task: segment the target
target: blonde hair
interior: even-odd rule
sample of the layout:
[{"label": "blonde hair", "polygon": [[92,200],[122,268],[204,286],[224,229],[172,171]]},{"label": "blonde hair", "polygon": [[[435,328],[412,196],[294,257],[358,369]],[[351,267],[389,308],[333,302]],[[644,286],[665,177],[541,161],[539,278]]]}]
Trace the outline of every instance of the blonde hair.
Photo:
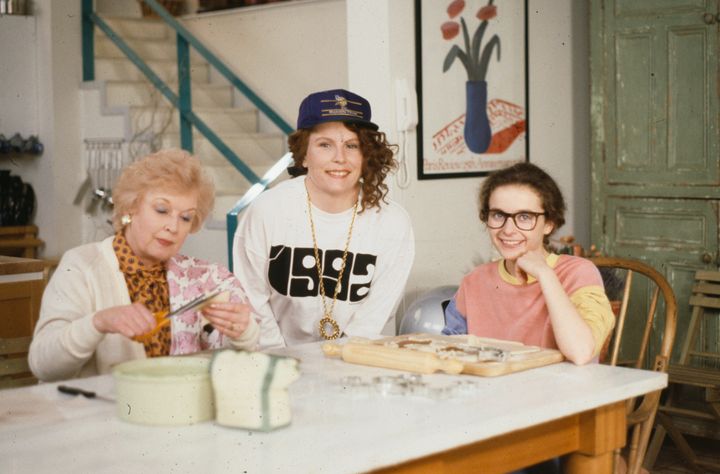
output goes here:
[{"label": "blonde hair", "polygon": [[197,210],[192,225],[191,232],[197,232],[213,207],[215,190],[213,182],[204,171],[198,158],[183,150],[177,149],[166,149],[146,156],[136,161],[124,169],[113,190],[112,196],[114,204],[113,217],[113,225],[116,231],[121,230],[123,226],[121,219],[123,215],[130,214],[139,204],[148,190],[161,190],[184,193],[191,192],[197,192]]}]

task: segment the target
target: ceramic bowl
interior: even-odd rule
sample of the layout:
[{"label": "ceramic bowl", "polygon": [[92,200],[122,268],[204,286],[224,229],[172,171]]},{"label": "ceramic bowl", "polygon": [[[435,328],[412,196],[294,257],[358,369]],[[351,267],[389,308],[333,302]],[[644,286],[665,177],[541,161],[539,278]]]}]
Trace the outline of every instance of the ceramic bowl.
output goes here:
[{"label": "ceramic bowl", "polygon": [[129,422],[147,425],[188,425],[209,420],[214,417],[214,403],[209,371],[209,359],[200,357],[162,357],[158,358],[134,360],[117,365],[113,371],[116,387],[117,414],[120,418]]}]

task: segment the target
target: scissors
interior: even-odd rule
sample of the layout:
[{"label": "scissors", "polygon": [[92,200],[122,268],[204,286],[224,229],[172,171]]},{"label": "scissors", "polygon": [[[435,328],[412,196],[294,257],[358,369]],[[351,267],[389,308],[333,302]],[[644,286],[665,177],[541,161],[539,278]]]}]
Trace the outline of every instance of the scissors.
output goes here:
[{"label": "scissors", "polygon": [[201,296],[195,299],[175,310],[170,312],[164,311],[155,312],[153,315],[155,319],[156,323],[155,327],[150,331],[141,335],[133,337],[133,340],[140,342],[147,342],[164,327],[170,324],[172,317],[182,314],[191,310],[200,310],[211,303],[213,299],[220,295],[224,291],[219,288],[212,292]]}]

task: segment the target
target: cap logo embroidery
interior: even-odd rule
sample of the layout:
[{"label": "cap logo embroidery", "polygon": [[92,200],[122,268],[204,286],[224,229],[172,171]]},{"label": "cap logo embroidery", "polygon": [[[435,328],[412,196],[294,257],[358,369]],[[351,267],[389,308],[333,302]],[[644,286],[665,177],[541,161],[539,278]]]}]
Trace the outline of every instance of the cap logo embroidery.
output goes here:
[{"label": "cap logo embroidery", "polygon": [[369,102],[362,97],[343,89],[335,89],[312,93],[305,98],[300,105],[297,122],[297,129],[308,129],[322,123],[338,121],[352,123],[360,127],[378,130],[378,126],[370,121],[372,114]]},{"label": "cap logo embroidery", "polygon": [[326,99],[320,101],[324,103],[331,102],[335,104],[335,108],[327,108],[321,109],[321,116],[325,117],[334,116],[342,116],[353,117],[363,119],[363,112],[360,110],[353,110],[347,105],[361,106],[361,102],[351,101],[342,96],[336,95],[334,100]]}]

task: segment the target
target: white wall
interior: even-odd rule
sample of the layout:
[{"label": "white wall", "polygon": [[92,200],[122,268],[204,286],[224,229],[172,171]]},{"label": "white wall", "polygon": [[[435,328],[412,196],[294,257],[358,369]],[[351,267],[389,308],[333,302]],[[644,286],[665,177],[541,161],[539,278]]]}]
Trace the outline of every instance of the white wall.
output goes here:
[{"label": "white wall", "polygon": [[[5,15],[0,17],[0,45],[4,45],[0,50],[0,84],[0,133],[8,138],[15,133],[20,133],[25,137],[37,133],[37,61],[35,44],[37,40],[35,18],[30,16]],[[5,158],[0,158],[0,167],[14,171],[15,165]]]},{"label": "white wall", "polygon": [[558,182],[568,203],[567,223],[556,235],[574,235],[578,241],[587,247],[590,239],[590,115],[589,35],[589,11],[588,2],[569,0],[532,0],[529,11],[530,29],[530,94],[530,160],[547,169]]},{"label": "white wall", "polygon": [[188,28],[289,123],[294,127],[299,104],[306,95],[317,90],[347,87],[347,44],[344,0],[297,1],[222,11],[198,15],[185,16],[184,21]]},{"label": "white wall", "polygon": [[81,241],[81,208],[73,204],[75,193],[83,179],[79,130],[79,86],[81,77],[80,38],[80,2],[36,0],[33,6],[33,16],[23,18],[13,17],[0,17],[0,38],[3,46],[0,50],[0,64],[8,65],[0,70],[0,83],[3,89],[10,90],[11,97],[1,96],[0,113],[3,129],[11,126],[24,133],[36,133],[46,147],[42,156],[19,161],[13,171],[33,186],[37,195],[37,210],[34,222],[40,229],[40,237],[47,243],[42,251],[43,256],[55,257]]}]

